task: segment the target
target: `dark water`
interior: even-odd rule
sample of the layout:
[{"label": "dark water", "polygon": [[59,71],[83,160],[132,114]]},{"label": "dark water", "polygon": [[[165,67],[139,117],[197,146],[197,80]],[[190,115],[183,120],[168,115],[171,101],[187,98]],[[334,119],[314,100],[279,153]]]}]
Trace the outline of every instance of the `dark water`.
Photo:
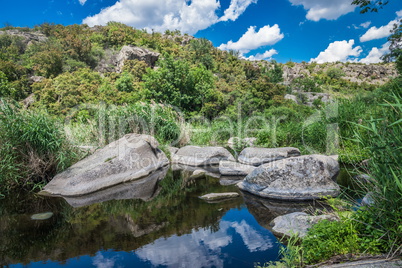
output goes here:
[{"label": "dark water", "polygon": [[[193,179],[188,178],[192,171],[170,171],[163,180],[153,178],[148,179],[142,193],[128,190],[134,185],[115,189],[109,189],[104,193],[83,198],[64,199],[39,196],[31,193],[16,193],[0,201],[0,265],[7,267],[185,267],[253,267],[255,263],[263,263],[278,259],[279,243],[269,230],[262,226],[265,221],[253,215],[249,208],[256,210],[256,204],[247,205],[248,197],[244,196],[218,203],[207,203],[197,197],[210,192],[240,192],[235,185],[223,186],[231,182],[209,176]],[[31,215],[44,212],[54,212],[53,216],[46,220],[32,220]],[[270,214],[269,209],[265,209],[265,214]],[[121,200],[108,200],[116,198]]]},{"label": "dark water", "polygon": [[[251,267],[258,263],[278,260],[280,244],[269,230],[269,223],[277,216],[322,205],[315,203],[305,203],[279,202],[260,198],[240,192],[230,179],[219,179],[213,171],[206,176],[195,179],[189,178],[193,170],[163,170],[139,181],[122,185],[94,194],[79,198],[67,198],[44,197],[31,193],[16,193],[0,201],[0,265],[4,267],[97,267],[101,268],[118,267]],[[241,197],[217,203],[208,203],[198,198],[201,195],[214,192],[239,192]],[[53,216],[46,220],[32,220],[31,215],[44,212],[54,212]],[[340,178],[347,179],[347,170]]]}]

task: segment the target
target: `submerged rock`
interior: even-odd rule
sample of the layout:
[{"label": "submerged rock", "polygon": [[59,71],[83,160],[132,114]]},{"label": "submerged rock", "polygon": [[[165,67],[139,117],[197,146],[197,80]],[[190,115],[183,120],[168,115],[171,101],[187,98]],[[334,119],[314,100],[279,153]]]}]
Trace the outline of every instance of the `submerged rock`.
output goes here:
[{"label": "submerged rock", "polygon": [[257,168],[257,167],[250,165],[243,164],[238,162],[228,161],[220,161],[219,166],[219,171],[222,175],[231,176],[245,176],[252,172],[253,170]]},{"label": "submerged rock", "polygon": [[174,163],[191,166],[199,166],[218,165],[220,161],[224,160],[235,161],[234,157],[231,154],[228,150],[222,147],[208,147],[190,146],[186,146],[179,149],[172,157],[172,162]]},{"label": "submerged rock", "polygon": [[53,212],[47,212],[43,213],[33,214],[31,217],[32,220],[45,220],[49,219],[53,216]]},{"label": "submerged rock", "polygon": [[40,193],[44,195],[78,196],[83,195],[97,191],[122,183],[131,181],[142,178],[159,169],[169,164],[169,161],[164,153],[158,147],[158,142],[151,135],[129,134],[122,138],[108,145],[70,167],[63,172],[55,176],[43,189]]},{"label": "submerged rock", "polygon": [[200,199],[202,199],[208,201],[219,201],[228,199],[235,198],[240,196],[239,193],[233,192],[229,192],[227,193],[212,193],[201,196],[200,195]]},{"label": "submerged rock", "polygon": [[340,188],[338,184],[334,182],[339,171],[339,163],[330,157],[321,155],[303,155],[305,156],[293,157],[284,159],[265,164],[257,168],[242,181],[237,185],[240,189],[262,197],[285,200],[310,200],[319,199],[328,196],[336,197],[340,192]]},{"label": "submerged rock", "polygon": [[278,236],[289,236],[296,235],[299,237],[304,237],[307,233],[310,228],[317,223],[322,220],[327,220],[334,221],[338,219],[332,215],[328,215],[312,216],[307,214],[303,212],[295,212],[278,217],[273,220],[271,224],[273,233]]},{"label": "submerged rock", "polygon": [[299,149],[293,147],[271,148],[261,148],[247,147],[239,154],[238,161],[243,164],[258,166],[262,164],[290,157],[296,156],[300,156],[300,152]]}]

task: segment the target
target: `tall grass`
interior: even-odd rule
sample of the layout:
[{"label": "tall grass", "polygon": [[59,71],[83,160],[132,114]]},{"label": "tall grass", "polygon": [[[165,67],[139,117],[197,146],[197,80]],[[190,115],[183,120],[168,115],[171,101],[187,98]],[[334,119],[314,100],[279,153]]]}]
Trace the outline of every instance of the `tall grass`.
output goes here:
[{"label": "tall grass", "polygon": [[383,251],[387,251],[393,254],[402,254],[402,169],[401,165],[402,161],[402,89],[401,85],[395,85],[393,91],[381,106],[381,111],[377,117],[372,119],[365,125],[359,126],[366,131],[368,137],[364,137],[358,132],[356,132],[356,138],[369,152],[370,159],[368,163],[367,172],[373,180],[367,186],[367,190],[374,204],[358,212],[356,216],[356,220],[362,223],[359,230],[361,232],[373,239],[377,239]]},{"label": "tall grass", "polygon": [[0,193],[5,192],[9,189],[18,186],[22,186],[33,187],[48,181],[58,172],[66,168],[76,159],[77,155],[66,141],[59,123],[42,111],[27,111],[20,108],[17,103],[13,103],[0,99]]}]

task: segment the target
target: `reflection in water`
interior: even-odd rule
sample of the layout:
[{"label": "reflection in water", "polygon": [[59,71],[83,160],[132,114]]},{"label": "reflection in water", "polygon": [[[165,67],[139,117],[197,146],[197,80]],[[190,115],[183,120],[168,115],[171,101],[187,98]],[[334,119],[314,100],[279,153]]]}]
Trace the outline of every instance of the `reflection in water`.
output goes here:
[{"label": "reflection in water", "polygon": [[[249,214],[245,207],[241,210],[230,210],[222,219],[219,224],[219,228],[216,232],[208,228],[204,228],[197,230],[193,229],[191,233],[181,236],[172,236],[166,239],[161,238],[137,250],[136,253],[142,260],[149,261],[155,266],[161,265],[171,267],[220,267],[229,266],[230,262],[232,267],[236,266],[243,267],[253,267],[253,262],[268,260],[265,258],[261,260],[261,255],[252,253],[259,253],[271,250],[277,254],[278,250],[278,244],[273,242],[276,240],[269,231],[259,226],[251,216],[244,219],[230,222],[230,218],[237,217]],[[240,256],[244,258],[240,265],[233,262]],[[228,251],[229,246],[236,246],[236,252]]]},{"label": "reflection in water", "polygon": [[[42,197],[30,194],[23,196],[14,195],[5,200],[0,200],[0,266],[21,267],[41,267],[45,266],[58,267],[152,267],[156,266],[169,267],[187,267],[191,266],[208,267],[253,267],[255,262],[264,262],[277,259],[278,253],[278,245],[274,236],[267,230],[260,226],[244,205],[242,198],[228,200],[221,203],[207,203],[197,197],[212,192],[238,192],[237,186],[222,186],[217,178],[207,176],[199,178],[190,184],[183,183],[187,178],[179,171],[170,171],[162,181],[156,175],[156,182],[145,199],[111,200],[105,201],[114,195],[109,193],[103,203],[84,202],[102,199],[94,196],[85,200],[74,201],[75,207],[70,206],[63,198]],[[51,210],[55,216],[43,221],[30,221],[30,215]],[[127,191],[119,191],[115,199],[121,199]]]},{"label": "reflection in water", "polygon": [[148,201],[155,197],[159,192],[158,183],[161,180],[166,176],[168,170],[168,166],[159,170],[144,178],[136,180],[131,182],[119,184],[113,187],[107,188],[103,190],[88,194],[83,196],[71,197],[63,197],[71,206],[76,207],[80,207],[87,206],[92,204],[99,203],[111,200],[134,199],[140,199],[146,201]]}]

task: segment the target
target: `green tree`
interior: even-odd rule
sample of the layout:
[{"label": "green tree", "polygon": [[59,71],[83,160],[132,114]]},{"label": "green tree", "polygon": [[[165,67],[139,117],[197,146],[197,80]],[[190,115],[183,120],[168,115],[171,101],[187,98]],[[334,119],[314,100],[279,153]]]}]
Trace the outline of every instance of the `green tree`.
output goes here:
[{"label": "green tree", "polygon": [[378,9],[380,9],[387,5],[389,1],[387,0],[353,0],[352,3],[352,5],[358,5],[361,9],[360,13],[373,12],[378,12]]},{"label": "green tree", "polygon": [[151,71],[144,76],[145,84],[145,88],[149,90],[152,98],[159,102],[171,104],[189,112],[196,111],[200,111],[203,105],[211,96],[211,90],[214,85],[214,81],[212,73],[206,69],[203,65],[195,67],[190,66],[188,62],[184,60],[175,60],[169,56],[165,56],[164,60],[160,60],[160,66],[158,69]]}]

